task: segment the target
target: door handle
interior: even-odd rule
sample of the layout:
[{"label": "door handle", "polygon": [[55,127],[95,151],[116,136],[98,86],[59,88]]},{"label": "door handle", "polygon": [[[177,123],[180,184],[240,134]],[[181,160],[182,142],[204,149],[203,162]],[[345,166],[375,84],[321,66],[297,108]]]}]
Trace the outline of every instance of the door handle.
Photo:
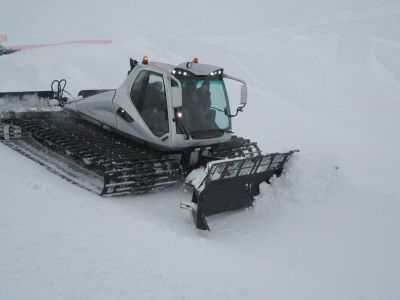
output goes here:
[{"label": "door handle", "polygon": [[117,114],[122,118],[128,122],[130,123],[134,122],[134,119],[121,107],[120,106],[117,110]]}]

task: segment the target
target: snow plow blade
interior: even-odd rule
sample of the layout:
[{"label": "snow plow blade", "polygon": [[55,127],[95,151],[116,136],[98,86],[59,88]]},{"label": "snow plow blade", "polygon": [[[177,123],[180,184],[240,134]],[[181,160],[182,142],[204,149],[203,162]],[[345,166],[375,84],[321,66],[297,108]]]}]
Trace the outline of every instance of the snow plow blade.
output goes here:
[{"label": "snow plow blade", "polygon": [[39,101],[40,100],[44,100],[53,99],[54,95],[54,92],[45,90],[46,91],[34,91],[14,92],[4,92],[0,93],[0,99],[2,99],[12,101],[29,100],[34,99]]},{"label": "snow plow blade", "polygon": [[37,110],[48,109],[52,105],[57,103],[54,99],[55,95],[53,91],[35,91],[13,92],[0,92],[0,114],[4,112],[11,111]]},{"label": "snow plow blade", "polygon": [[197,229],[210,230],[205,217],[229,211],[252,206],[255,196],[259,194],[259,184],[262,182],[268,182],[273,175],[280,176],[286,163],[294,152],[298,152],[298,149],[284,153],[276,153],[252,157],[218,161],[214,161],[207,164],[204,178],[198,186],[194,186],[191,209]]},{"label": "snow plow blade", "polygon": [[45,111],[52,107],[59,106],[63,107],[68,100],[68,97],[64,97],[64,91],[66,86],[66,82],[65,78],[60,80],[54,80],[51,84],[51,90],[31,91],[7,92],[0,92],[0,113],[10,111],[18,112],[23,111]]}]

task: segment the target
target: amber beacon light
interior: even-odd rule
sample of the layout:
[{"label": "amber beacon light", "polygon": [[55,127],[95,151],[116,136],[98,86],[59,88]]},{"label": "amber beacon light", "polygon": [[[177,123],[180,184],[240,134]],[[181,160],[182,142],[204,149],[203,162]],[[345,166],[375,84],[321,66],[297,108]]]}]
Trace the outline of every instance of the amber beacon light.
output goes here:
[{"label": "amber beacon light", "polygon": [[149,58],[147,55],[145,56],[144,56],[142,60],[142,64],[148,64]]}]

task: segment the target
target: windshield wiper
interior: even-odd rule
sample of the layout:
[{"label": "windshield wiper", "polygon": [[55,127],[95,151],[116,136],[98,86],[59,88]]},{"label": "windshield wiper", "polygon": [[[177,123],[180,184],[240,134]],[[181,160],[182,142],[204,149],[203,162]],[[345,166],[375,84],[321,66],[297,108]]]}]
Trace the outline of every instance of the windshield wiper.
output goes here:
[{"label": "windshield wiper", "polygon": [[188,140],[190,139],[190,134],[188,132],[179,118],[175,118],[177,122],[177,124],[181,131],[183,131],[183,132],[185,135],[185,139]]},{"label": "windshield wiper", "polygon": [[228,129],[221,129],[217,128],[215,129],[211,129],[197,130],[193,131],[192,129],[191,133],[197,134],[195,133],[206,133],[215,132],[232,133],[234,132]]},{"label": "windshield wiper", "polygon": [[210,107],[210,109],[212,109],[222,112],[226,112],[226,107],[224,110],[214,107]]}]

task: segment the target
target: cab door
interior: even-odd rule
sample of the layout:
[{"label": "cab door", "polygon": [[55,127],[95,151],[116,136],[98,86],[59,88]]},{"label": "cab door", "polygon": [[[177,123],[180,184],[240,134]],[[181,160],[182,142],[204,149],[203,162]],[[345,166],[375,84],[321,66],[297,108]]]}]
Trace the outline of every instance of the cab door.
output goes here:
[{"label": "cab door", "polygon": [[149,142],[157,144],[163,147],[169,147],[169,136],[170,128],[168,120],[168,112],[167,97],[165,79],[163,74],[154,71],[146,70],[142,70],[137,75],[134,81],[128,90],[128,97],[124,98],[128,101],[124,104],[132,109],[125,109],[133,119],[130,123],[120,110],[119,103],[116,103],[116,119],[118,128],[132,135]]}]

